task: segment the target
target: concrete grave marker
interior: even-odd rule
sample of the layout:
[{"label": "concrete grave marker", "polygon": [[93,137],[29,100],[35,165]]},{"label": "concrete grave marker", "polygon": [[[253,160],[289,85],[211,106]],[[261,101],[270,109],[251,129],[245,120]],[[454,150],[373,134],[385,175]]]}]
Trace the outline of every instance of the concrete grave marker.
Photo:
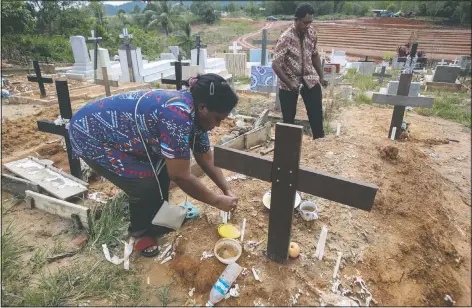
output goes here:
[{"label": "concrete grave marker", "polygon": [[226,53],[225,56],[226,67],[228,71],[228,73],[233,75],[235,77],[247,76],[246,70],[247,68],[247,55],[244,53]]},{"label": "concrete grave marker", "polygon": [[455,83],[459,75],[461,70],[461,66],[456,66],[438,65],[436,68],[433,78],[433,82],[438,82]]},{"label": "concrete grave marker", "polygon": [[97,79],[97,71],[98,51],[98,47],[99,49],[98,43],[102,42],[102,37],[95,37],[96,30],[91,30],[92,37],[88,37],[86,42],[89,43],[93,43],[94,45],[94,68],[94,79]]},{"label": "concrete grave marker", "polygon": [[[127,28],[123,28],[123,32],[119,35],[120,38],[124,40],[124,44],[120,45],[119,49],[119,53],[120,51],[124,51],[126,56],[126,62],[128,70],[128,74],[124,73],[122,68],[122,75],[125,79],[129,79],[130,82],[135,82],[135,74],[134,74],[132,61],[131,54],[131,50],[136,50],[136,47],[130,43],[130,39],[133,37],[132,34],[129,34]],[[120,54],[120,61],[124,61],[124,57]],[[128,75],[129,77],[127,78],[124,76]]]},{"label": "concrete grave marker", "polygon": [[71,36],[70,41],[74,57],[74,64],[73,68],[65,73],[66,77],[70,79],[80,80],[92,78],[93,74],[93,67],[88,54],[86,42],[84,36]]}]

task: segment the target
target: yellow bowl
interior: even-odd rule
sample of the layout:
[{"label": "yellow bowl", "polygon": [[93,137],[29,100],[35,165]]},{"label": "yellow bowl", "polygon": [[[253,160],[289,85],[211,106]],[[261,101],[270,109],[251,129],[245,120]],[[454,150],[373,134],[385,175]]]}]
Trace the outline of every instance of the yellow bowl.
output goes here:
[{"label": "yellow bowl", "polygon": [[238,226],[237,226],[233,224],[221,224],[218,228],[218,233],[219,233],[221,237],[225,238],[236,239],[240,237],[241,233]]}]

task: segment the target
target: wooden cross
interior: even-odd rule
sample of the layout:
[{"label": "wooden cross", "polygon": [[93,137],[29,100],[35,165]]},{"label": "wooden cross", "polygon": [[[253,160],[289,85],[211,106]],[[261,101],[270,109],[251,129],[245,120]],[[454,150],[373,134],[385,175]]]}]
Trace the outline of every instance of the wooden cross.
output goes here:
[{"label": "wooden cross", "polygon": [[128,68],[131,82],[135,82],[131,58],[131,50],[134,46],[130,43],[130,39],[133,38],[133,35],[128,33],[128,32],[127,28],[123,28],[123,33],[118,36],[124,40],[124,45],[126,52],[127,56]]},{"label": "wooden cross", "polygon": [[379,84],[382,84],[384,77],[392,78],[391,77],[393,76],[389,74],[385,74],[386,68],[386,66],[382,66],[381,72],[379,73],[374,73],[373,76],[380,77],[378,80]]},{"label": "wooden cross", "polygon": [[107,69],[106,67],[102,67],[102,74],[103,78],[102,80],[96,79],[95,80],[95,84],[99,85],[103,85],[105,88],[106,95],[107,97],[111,96],[110,86],[116,87],[120,86],[118,85],[118,81],[113,80],[109,80],[108,77]]},{"label": "wooden cross", "polygon": [[175,66],[175,79],[161,79],[161,83],[164,84],[171,84],[176,85],[176,90],[181,90],[183,81],[182,80],[182,66],[187,66],[191,65],[187,62],[183,63],[181,61],[178,61],[170,63],[172,64],[170,65]]},{"label": "wooden cross", "polygon": [[376,61],[370,60],[368,60],[368,56],[365,56],[365,59],[361,61],[357,61],[360,62],[374,62]]},{"label": "wooden cross", "polygon": [[233,41],[233,45],[228,47],[230,48],[229,49],[233,51],[233,54],[237,54],[238,53],[237,50],[241,50],[242,48],[242,46],[238,46],[236,41]]},{"label": "wooden cross", "polygon": [[[77,178],[81,179],[81,173],[80,160],[72,158],[72,150],[69,137],[68,130],[65,123],[57,124],[51,121],[38,120],[37,122],[39,131],[45,132],[57,135],[64,136],[71,174]],[[71,106],[68,86],[67,81],[59,80],[55,81],[57,95],[59,104],[60,115],[64,122],[68,122],[72,117],[72,110]]]},{"label": "wooden cross", "polygon": [[269,221],[267,258],[279,263],[286,263],[287,261],[295,199],[297,190],[330,200],[368,211],[372,208],[378,187],[374,185],[366,184],[331,175],[306,168],[299,167],[302,138],[302,126],[281,123],[277,123],[275,135],[274,156],[273,160],[250,153],[220,146],[214,146],[214,164],[219,167],[272,183]]},{"label": "wooden cross", "polygon": [[[434,97],[409,97],[409,91],[413,73],[413,67],[410,67],[410,71],[401,74],[397,92],[397,95],[387,95],[378,93],[374,93],[372,99],[372,103],[394,105],[394,108],[389,132],[387,137],[393,139],[398,139],[401,134],[401,128],[403,121],[405,107],[409,106],[416,107],[431,108],[434,102]],[[413,59],[416,53],[415,43],[413,45],[411,57]]]},{"label": "wooden cross", "polygon": [[28,81],[33,82],[37,82],[39,86],[40,92],[40,96],[41,98],[46,97],[46,91],[44,85],[44,83],[53,83],[53,79],[50,77],[42,77],[40,68],[39,64],[40,63],[36,60],[33,61],[33,65],[35,72],[36,76],[28,75],[27,77]]},{"label": "wooden cross", "polygon": [[267,40],[267,29],[263,29],[262,32],[262,40],[253,40],[252,43],[255,44],[260,44],[262,45],[261,50],[261,66],[265,66],[266,64],[266,60],[267,44],[274,44],[278,41],[274,40]]},{"label": "wooden cross", "polygon": [[195,47],[197,50],[197,66],[199,65],[200,53],[200,48],[203,48],[207,46],[202,44],[201,45],[200,35],[198,32],[196,35],[196,43]]},{"label": "wooden cross", "polygon": [[97,69],[97,64],[98,58],[97,60],[98,52],[98,47],[99,49],[98,43],[102,42],[102,37],[95,37],[95,32],[99,33],[95,30],[91,30],[92,37],[88,37],[86,41],[88,43],[94,43],[94,79],[96,79]]}]

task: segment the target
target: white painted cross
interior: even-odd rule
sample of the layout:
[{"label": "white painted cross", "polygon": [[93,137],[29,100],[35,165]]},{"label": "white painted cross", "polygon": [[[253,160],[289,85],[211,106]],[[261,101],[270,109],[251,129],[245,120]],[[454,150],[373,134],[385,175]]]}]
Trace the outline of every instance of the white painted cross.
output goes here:
[{"label": "white painted cross", "polygon": [[123,33],[119,35],[120,38],[125,39],[125,43],[128,39],[129,41],[129,38],[133,38],[132,34],[129,34],[127,28],[123,28]]},{"label": "white painted cross", "polygon": [[233,54],[237,54],[238,53],[237,50],[241,50],[242,48],[242,46],[238,46],[236,41],[233,41],[233,45],[228,47],[230,48],[229,49],[233,51]]},{"label": "white painted cross", "polygon": [[454,65],[457,65],[459,61],[460,60],[456,57],[452,63],[450,64]]},{"label": "white painted cross", "polygon": [[448,63],[445,61],[444,60],[443,58],[441,62],[438,62],[438,65],[444,65]]}]

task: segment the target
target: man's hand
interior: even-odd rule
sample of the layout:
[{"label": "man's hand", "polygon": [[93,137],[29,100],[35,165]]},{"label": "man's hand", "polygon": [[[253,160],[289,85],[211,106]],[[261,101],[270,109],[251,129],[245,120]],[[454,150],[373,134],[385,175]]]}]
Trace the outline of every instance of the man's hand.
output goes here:
[{"label": "man's hand", "polygon": [[235,194],[230,190],[229,189],[225,191],[224,190],[224,195],[237,198]]},{"label": "man's hand", "polygon": [[299,88],[296,82],[294,81],[292,81],[286,85],[289,87],[290,91],[297,91],[297,93]]},{"label": "man's hand", "polygon": [[325,88],[328,86],[329,82],[325,80],[323,79],[325,78],[320,78],[320,84]]},{"label": "man's hand", "polygon": [[216,200],[213,206],[221,210],[226,212],[233,211],[236,209],[238,201],[237,197],[228,196],[224,195],[217,195]]}]

